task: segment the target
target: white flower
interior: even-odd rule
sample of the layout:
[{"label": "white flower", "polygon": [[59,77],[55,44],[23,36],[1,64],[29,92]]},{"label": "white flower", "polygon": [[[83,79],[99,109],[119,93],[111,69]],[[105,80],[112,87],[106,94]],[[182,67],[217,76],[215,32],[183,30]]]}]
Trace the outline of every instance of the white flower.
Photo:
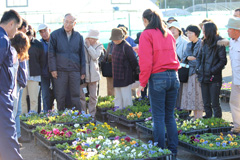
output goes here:
[{"label": "white flower", "polygon": [[111,157],[112,156],[108,156],[106,157],[110,159]]},{"label": "white flower", "polygon": [[105,156],[101,154],[97,157],[101,158],[105,158]]},{"label": "white flower", "polygon": [[88,147],[87,152],[91,152],[92,151],[90,147],[89,149]]},{"label": "white flower", "polygon": [[130,148],[128,145],[125,149],[125,151],[128,151]]},{"label": "white flower", "polygon": [[74,124],[74,127],[77,128],[79,127],[79,124]]},{"label": "white flower", "polygon": [[140,152],[138,155],[138,157],[142,157],[143,154]]},{"label": "white flower", "polygon": [[193,126],[193,129],[196,129],[196,126]]},{"label": "white flower", "polygon": [[136,151],[135,147],[131,152],[133,153],[136,152]]},{"label": "white flower", "polygon": [[99,140],[103,139],[103,136],[99,136],[98,138]]},{"label": "white flower", "polygon": [[101,142],[99,141],[95,141],[95,144],[99,144]]},{"label": "white flower", "polygon": [[79,133],[77,133],[77,137],[80,137],[81,134]]}]

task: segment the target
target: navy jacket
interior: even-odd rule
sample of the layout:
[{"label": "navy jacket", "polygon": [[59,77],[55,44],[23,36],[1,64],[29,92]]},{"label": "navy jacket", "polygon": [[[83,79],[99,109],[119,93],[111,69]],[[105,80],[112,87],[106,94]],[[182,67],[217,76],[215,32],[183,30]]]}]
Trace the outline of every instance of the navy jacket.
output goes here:
[{"label": "navy jacket", "polygon": [[48,50],[49,42],[46,41],[42,39],[39,40],[42,42],[44,50],[43,61],[42,69],[41,72],[41,76],[44,77],[50,77],[50,74],[48,64]]},{"label": "navy jacket", "polygon": [[49,71],[51,72],[53,71],[80,72],[81,75],[85,75],[86,73],[85,55],[83,38],[80,34],[80,33],[73,30],[69,42],[67,36],[67,35],[63,27],[59,29],[58,29],[51,33],[50,37],[49,50],[48,57]]},{"label": "navy jacket", "polygon": [[0,28],[0,92],[3,91],[8,92],[12,90],[14,86],[13,73],[13,57],[12,53],[10,49],[11,44],[7,34],[5,30],[1,27]]},{"label": "navy jacket", "polygon": [[20,62],[19,60],[19,65],[17,73],[17,81],[19,85],[23,88],[25,88],[27,84],[28,74],[27,66],[26,61],[27,60]]}]

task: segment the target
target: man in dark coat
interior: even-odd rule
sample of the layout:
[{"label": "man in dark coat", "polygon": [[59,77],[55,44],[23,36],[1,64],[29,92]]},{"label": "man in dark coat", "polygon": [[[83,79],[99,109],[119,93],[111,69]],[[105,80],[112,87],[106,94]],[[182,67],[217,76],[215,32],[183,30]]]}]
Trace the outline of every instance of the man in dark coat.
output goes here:
[{"label": "man in dark coat", "polygon": [[13,55],[10,49],[11,45],[10,42],[10,38],[13,38],[18,28],[22,24],[22,20],[19,14],[15,10],[5,11],[2,17],[0,23],[0,134],[1,132],[0,139],[0,160],[21,160],[23,159],[19,152],[19,146],[17,140],[17,135],[14,117],[13,112],[13,101],[12,92],[14,87],[13,72]]},{"label": "man in dark coat", "polygon": [[85,58],[83,37],[76,31],[74,31],[74,26],[76,25],[75,18],[70,14],[66,14],[64,18],[63,27],[52,32],[50,36],[49,51],[48,58],[49,69],[54,79],[54,83],[55,87],[56,95],[58,110],[64,110],[66,106],[65,105],[65,100],[67,88],[69,88],[71,97],[72,104],[76,109],[81,110],[80,105],[80,79],[85,79],[86,69]]}]

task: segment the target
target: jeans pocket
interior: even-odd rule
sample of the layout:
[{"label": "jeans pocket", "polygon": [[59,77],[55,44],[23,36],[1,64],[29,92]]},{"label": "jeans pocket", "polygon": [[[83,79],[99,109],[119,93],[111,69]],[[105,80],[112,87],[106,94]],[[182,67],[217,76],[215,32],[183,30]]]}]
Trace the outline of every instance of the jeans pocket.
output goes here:
[{"label": "jeans pocket", "polygon": [[160,91],[166,88],[167,86],[167,81],[165,80],[153,80],[153,89],[157,91]]},{"label": "jeans pocket", "polygon": [[176,79],[174,84],[174,88],[179,89],[180,88],[180,84],[179,80]]}]

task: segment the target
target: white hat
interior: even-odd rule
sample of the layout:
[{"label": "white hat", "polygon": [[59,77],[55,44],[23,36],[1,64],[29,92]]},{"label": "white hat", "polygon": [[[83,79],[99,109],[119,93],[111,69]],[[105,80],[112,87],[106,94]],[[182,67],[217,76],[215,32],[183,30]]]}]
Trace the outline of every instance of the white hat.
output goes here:
[{"label": "white hat", "polygon": [[180,26],[179,22],[173,21],[175,22],[173,22],[169,24],[168,23],[168,28],[175,27],[176,28],[181,32],[182,31]]},{"label": "white hat", "polygon": [[90,38],[99,39],[99,31],[97,30],[90,29],[86,38]]},{"label": "white hat", "polygon": [[46,24],[40,24],[38,28],[38,31],[48,28],[48,25]]},{"label": "white hat", "polygon": [[226,28],[230,28],[238,30],[240,30],[240,18],[239,18],[231,17],[233,18],[229,18],[228,23],[226,26]]}]

